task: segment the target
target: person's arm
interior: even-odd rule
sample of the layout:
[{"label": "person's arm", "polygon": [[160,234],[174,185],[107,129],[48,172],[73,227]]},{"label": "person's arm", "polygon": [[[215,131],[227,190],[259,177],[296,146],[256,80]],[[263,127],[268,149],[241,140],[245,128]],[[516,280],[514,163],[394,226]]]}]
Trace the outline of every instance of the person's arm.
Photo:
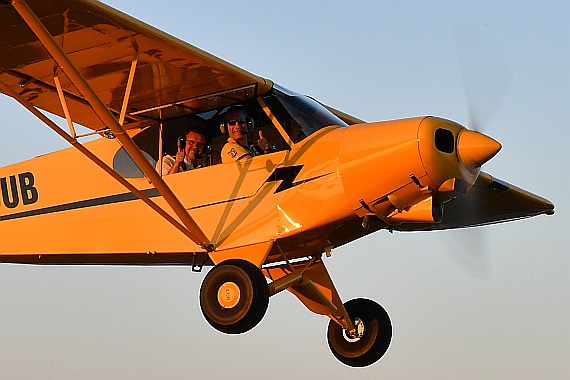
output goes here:
[{"label": "person's arm", "polygon": [[185,153],[184,151],[180,149],[177,153],[175,157],[174,161],[172,165],[166,174],[170,175],[171,174],[178,173],[179,171],[180,166],[183,161],[185,157]]},{"label": "person's arm", "polygon": [[[178,172],[178,166],[174,166],[175,160],[176,159],[169,155],[165,155],[162,159],[159,159],[156,165],[156,170],[159,171],[161,165],[162,170],[160,171],[163,176]],[[177,169],[172,169],[175,168]]]}]

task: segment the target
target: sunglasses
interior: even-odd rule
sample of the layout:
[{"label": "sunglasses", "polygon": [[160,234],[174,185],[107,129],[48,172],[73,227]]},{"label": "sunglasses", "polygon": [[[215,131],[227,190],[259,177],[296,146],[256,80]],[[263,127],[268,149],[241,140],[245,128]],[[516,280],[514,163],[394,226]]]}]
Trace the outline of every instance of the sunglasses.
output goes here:
[{"label": "sunglasses", "polygon": [[247,119],[237,119],[239,120],[231,119],[233,120],[228,120],[227,123],[228,126],[235,126],[237,124],[243,125],[247,124]]}]

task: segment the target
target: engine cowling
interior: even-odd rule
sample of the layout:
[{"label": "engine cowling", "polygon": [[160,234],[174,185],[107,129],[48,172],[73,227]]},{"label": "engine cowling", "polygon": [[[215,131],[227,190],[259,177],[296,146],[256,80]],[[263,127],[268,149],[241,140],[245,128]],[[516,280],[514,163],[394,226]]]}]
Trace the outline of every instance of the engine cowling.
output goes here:
[{"label": "engine cowling", "polygon": [[346,195],[353,210],[360,216],[375,215],[389,224],[408,222],[440,222],[443,215],[443,205],[445,201],[461,194],[466,194],[477,178],[481,165],[494,156],[502,146],[490,137],[475,131],[471,131],[458,124],[448,120],[432,117],[422,117],[383,122],[354,125],[345,130],[339,156],[339,170]]}]

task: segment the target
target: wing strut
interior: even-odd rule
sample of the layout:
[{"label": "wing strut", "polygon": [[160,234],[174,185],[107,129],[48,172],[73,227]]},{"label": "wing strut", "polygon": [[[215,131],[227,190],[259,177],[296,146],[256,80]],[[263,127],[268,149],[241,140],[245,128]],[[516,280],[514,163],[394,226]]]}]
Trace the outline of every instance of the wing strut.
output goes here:
[{"label": "wing strut", "polygon": [[29,7],[24,0],[15,0],[11,2],[15,9],[37,37],[43,46],[62,69],[72,83],[89,103],[97,115],[116,137],[137,165],[164,198],[188,230],[187,234],[195,243],[210,251],[214,250],[209,240],[165,182],[161,178],[159,174],[144,156],[138,147],[126,132],[79,71],[63,51],[45,27]]},{"label": "wing strut", "polygon": [[65,116],[72,137],[76,139],[76,134],[75,129],[73,125],[72,119],[68,108],[63,89],[60,81],[57,72],[55,73],[54,74],[54,82],[56,86],[58,94]]},{"label": "wing strut", "polygon": [[119,119],[119,123],[122,127],[125,117],[132,87],[134,79],[134,75],[137,67],[139,53],[138,48],[138,44],[136,44],[136,41],[133,41],[133,46],[135,49],[135,55],[131,64],[131,68],[129,74],[122,107]]}]

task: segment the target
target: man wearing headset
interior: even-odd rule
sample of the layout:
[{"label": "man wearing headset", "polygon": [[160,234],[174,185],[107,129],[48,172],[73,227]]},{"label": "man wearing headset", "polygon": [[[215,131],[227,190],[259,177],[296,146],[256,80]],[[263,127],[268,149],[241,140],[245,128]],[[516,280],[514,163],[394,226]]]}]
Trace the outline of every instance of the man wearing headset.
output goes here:
[{"label": "man wearing headset", "polygon": [[[184,143],[184,146],[178,146],[178,151],[175,157],[166,154],[162,159],[162,174],[167,175],[194,169],[201,167],[201,164],[197,161],[202,157],[207,141],[207,137],[201,129],[195,128],[191,128],[185,131],[185,140],[181,139],[179,141]],[[157,171],[160,164],[160,159],[157,165]]]},{"label": "man wearing headset", "polygon": [[260,155],[266,152],[271,152],[275,151],[274,146],[263,136],[262,131],[259,131],[259,139],[256,146],[250,146],[248,135],[248,124],[249,122],[247,113],[242,107],[231,107],[226,113],[223,122],[229,136],[227,142],[222,149],[221,156],[223,164],[237,161],[243,158],[249,158]]}]

